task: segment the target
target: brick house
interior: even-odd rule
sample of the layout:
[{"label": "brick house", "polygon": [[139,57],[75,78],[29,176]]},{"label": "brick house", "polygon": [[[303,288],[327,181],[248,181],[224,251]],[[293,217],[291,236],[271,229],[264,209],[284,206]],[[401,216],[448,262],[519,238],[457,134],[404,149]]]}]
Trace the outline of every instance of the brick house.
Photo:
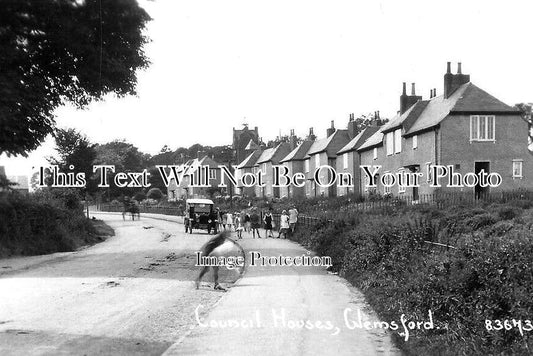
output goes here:
[{"label": "brick house", "polygon": [[245,174],[250,173],[255,173],[255,166],[257,161],[261,155],[263,151],[260,149],[256,149],[258,150],[253,151],[241,162],[237,166],[235,170],[235,177],[239,183],[236,187],[236,194],[239,195],[252,197],[255,196],[255,187],[246,187],[242,185],[241,179]]},{"label": "brick house", "polygon": [[[452,191],[475,192],[481,194],[490,191],[500,191],[521,188],[532,188],[533,161],[527,147],[528,139],[527,135],[528,125],[521,117],[517,109],[507,105],[470,82],[470,76],[462,74],[459,62],[457,74],[451,74],[450,63],[444,76],[443,95],[436,96],[436,89],[432,90],[428,101],[414,94],[414,83],[410,97],[405,94],[405,82],[400,102],[400,112],[389,122],[358,148],[362,165],[381,165],[380,175],[386,172],[422,172],[424,175],[419,188],[407,188],[396,185],[389,188],[379,184],[377,190],[382,194],[409,196],[417,200],[420,194],[431,194],[437,189]],[[473,188],[435,188],[430,186],[427,180],[427,167],[432,164],[451,165],[457,173],[498,172],[504,180],[499,187],[492,188],[477,186]],[[363,193],[368,193],[368,188],[362,188]]]},{"label": "brick house", "polygon": [[281,142],[274,147],[265,149],[257,160],[254,167],[255,169],[254,173],[256,173],[260,170],[262,170],[264,186],[262,187],[256,185],[255,190],[255,195],[258,197],[280,197],[280,187],[273,187],[273,182],[274,178],[273,173],[273,165],[279,165],[281,160],[291,151],[291,145],[286,142]]},{"label": "brick house", "polygon": [[[178,174],[184,171],[183,179],[178,186],[173,178],[170,181],[167,189],[168,201],[174,201],[179,199],[198,198],[209,198],[214,189],[218,189],[221,179],[219,165],[220,164],[205,154],[202,158],[198,158],[190,160],[184,164],[179,166],[177,170]],[[197,180],[200,173],[200,166],[207,166],[208,168],[209,183],[210,187],[196,187],[190,186],[193,176]]]},{"label": "brick house", "polygon": [[[336,183],[329,187],[320,187],[316,182],[314,177],[315,171],[318,167],[327,165],[335,169],[336,166],[337,152],[343,148],[350,140],[348,130],[336,130],[332,120],[331,127],[327,131],[327,137],[313,142],[304,160],[304,172],[307,178],[306,182],[305,193],[307,197],[312,197],[323,196],[327,197],[336,196],[337,190]],[[329,182],[332,178],[332,174],[331,170],[325,169],[321,169],[319,173],[319,178],[321,182]]]},{"label": "brick house", "polygon": [[[308,139],[302,142],[286,156],[279,163],[288,168],[288,175],[292,177],[295,173],[300,172],[304,173],[304,164],[305,158],[314,141]],[[300,197],[305,197],[305,187],[298,187],[292,184],[288,186],[280,188],[280,196],[293,198]]]},{"label": "brick house", "polygon": [[349,135],[352,139],[342,148],[337,152],[336,167],[336,173],[346,173],[345,177],[352,177],[353,181],[350,182],[348,178],[344,178],[343,183],[348,187],[340,187],[337,183],[337,195],[340,196],[351,194],[361,195],[360,186],[361,177],[360,164],[360,156],[357,150],[367,139],[379,130],[379,126],[369,126],[354,136],[355,132],[353,128],[353,121],[350,120],[348,130]]}]

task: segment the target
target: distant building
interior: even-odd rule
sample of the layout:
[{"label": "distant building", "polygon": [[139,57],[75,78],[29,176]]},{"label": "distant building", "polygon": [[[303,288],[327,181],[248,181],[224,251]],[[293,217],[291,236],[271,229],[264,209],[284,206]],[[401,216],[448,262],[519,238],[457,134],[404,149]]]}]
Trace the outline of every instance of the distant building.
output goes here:
[{"label": "distant building", "polygon": [[327,197],[336,196],[337,190],[335,183],[329,187],[320,187],[315,178],[315,171],[322,166],[328,166],[332,169],[321,169],[318,174],[318,179],[325,184],[334,179],[332,170],[335,170],[337,157],[337,152],[347,145],[350,141],[348,130],[336,130],[332,120],[331,127],[327,129],[327,137],[313,142],[304,160],[304,172],[307,178],[306,187],[306,197],[312,197],[323,196]]},{"label": "distant building", "polygon": [[282,142],[275,147],[264,150],[261,155],[257,160],[255,166],[255,174],[260,170],[262,170],[264,187],[256,186],[255,191],[255,195],[258,197],[280,197],[280,187],[273,187],[274,176],[273,165],[279,165],[281,160],[291,151],[291,145],[286,142]]},{"label": "distant building", "polygon": [[257,126],[252,130],[249,129],[247,124],[244,124],[242,129],[237,129],[233,128],[233,142],[232,146],[235,153],[235,161],[239,163],[254,150],[259,148],[260,144],[260,139]]},{"label": "distant building", "polygon": [[[284,158],[279,163],[288,168],[288,176],[293,177],[295,173],[299,172],[304,173],[304,164],[305,158],[314,141],[310,140],[304,140]],[[298,187],[293,184],[286,187],[281,187],[280,192],[280,196],[283,197],[295,198],[298,197],[305,197],[305,187]]]},{"label": "distant building", "polygon": [[[178,174],[183,172],[183,177],[178,186],[173,178],[170,181],[167,190],[168,201],[175,201],[180,199],[199,198],[209,198],[212,191],[219,189],[219,185],[221,181],[221,173],[219,167],[220,164],[208,156],[204,155],[198,158],[189,161],[179,166],[177,170]],[[198,187],[191,184],[195,179],[198,183],[198,176],[200,173],[200,167],[208,167],[208,171],[209,187]]]},{"label": "distant building", "polygon": [[248,174],[255,174],[255,169],[256,163],[263,151],[260,149],[256,149],[258,150],[253,151],[236,167],[235,172],[235,176],[238,182],[236,189],[236,194],[239,195],[251,197],[256,197],[256,190],[255,186],[246,187],[242,183],[242,177]]}]

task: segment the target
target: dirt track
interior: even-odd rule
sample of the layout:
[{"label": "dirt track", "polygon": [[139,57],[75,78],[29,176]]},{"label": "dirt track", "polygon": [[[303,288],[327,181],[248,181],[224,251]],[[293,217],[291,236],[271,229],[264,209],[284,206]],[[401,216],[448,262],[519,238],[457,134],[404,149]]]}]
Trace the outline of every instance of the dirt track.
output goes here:
[{"label": "dirt track", "polygon": [[[127,355],[144,354],[256,354],[260,352],[275,354],[282,352],[289,355],[322,354],[370,355],[396,353],[387,334],[380,330],[349,330],[343,327],[343,311],[347,308],[360,309],[371,315],[360,294],[341,279],[318,267],[249,267],[244,277],[226,293],[212,291],[209,273],[201,289],[194,290],[193,281],[199,271],[192,254],[211,236],[202,233],[184,234],[182,225],[167,221],[144,218],[140,221],[123,221],[119,215],[98,215],[114,228],[116,235],[105,242],[77,252],[34,257],[0,260],[0,355],[113,354]],[[290,241],[273,239],[252,239],[245,235],[242,245],[247,251],[256,250],[265,255],[300,255],[307,251]],[[286,313],[286,319],[329,321],[339,327],[339,332],[301,328],[273,325],[273,313]],[[250,319],[259,314],[262,321],[258,328],[237,326],[233,328],[201,327],[205,323],[235,319]],[[222,282],[230,286],[237,276],[233,273],[223,273]],[[195,314],[196,308],[199,312],[197,321]]]}]

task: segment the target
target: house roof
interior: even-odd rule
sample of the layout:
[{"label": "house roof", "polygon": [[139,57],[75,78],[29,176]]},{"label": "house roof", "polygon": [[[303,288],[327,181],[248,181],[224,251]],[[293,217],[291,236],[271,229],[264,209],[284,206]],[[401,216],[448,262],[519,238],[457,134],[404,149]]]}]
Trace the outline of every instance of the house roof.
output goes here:
[{"label": "house roof", "polygon": [[280,157],[278,156],[285,153],[283,151],[287,152],[288,150],[289,144],[284,142],[280,143],[276,147],[267,149],[263,151],[261,155],[256,162],[256,165],[264,163],[271,161],[279,161]]},{"label": "house roof", "polygon": [[450,97],[439,96],[429,100],[427,105],[410,128],[404,134],[409,135],[436,126],[450,114],[469,113],[501,113],[518,114],[518,110],[502,102],[470,82],[459,87]]},{"label": "house roof", "polygon": [[289,161],[293,161],[304,160],[307,153],[311,147],[314,142],[315,141],[307,140],[305,141],[304,141],[293,150],[285,157],[280,161],[280,163]]},{"label": "house roof", "polygon": [[254,150],[259,149],[259,145],[256,143],[255,143],[251,138],[245,148],[245,150]]},{"label": "house roof", "polygon": [[238,168],[250,168],[254,166],[261,155],[262,154],[262,150],[255,150],[246,157],[238,166]]},{"label": "house roof", "polygon": [[415,123],[418,118],[428,105],[429,101],[427,100],[419,100],[409,108],[402,114],[398,115],[392,120],[384,125],[382,131],[385,135],[388,132],[395,130],[403,126],[405,132]]},{"label": "house roof", "polygon": [[339,151],[338,150],[337,155],[355,150],[361,146],[366,140],[379,130],[379,127],[375,126],[369,126],[363,130],[357,135],[347,144]]},{"label": "house roof", "polygon": [[408,136],[433,127],[439,125],[448,115],[466,113],[496,113],[519,114],[518,109],[512,107],[502,102],[470,82],[462,85],[458,88],[447,98],[443,96],[435,97],[429,100],[421,100],[416,103],[401,115],[397,115],[386,124],[377,132],[365,141],[358,149],[362,151],[378,146],[382,144],[384,134],[395,129],[402,127],[404,136]]},{"label": "house roof", "polygon": [[347,130],[337,130],[332,134],[326,138],[315,141],[312,145],[307,154],[304,158],[309,158],[311,155],[324,152],[327,152],[328,157],[335,158],[337,153],[332,145],[335,140],[345,140],[346,143],[350,140]]}]

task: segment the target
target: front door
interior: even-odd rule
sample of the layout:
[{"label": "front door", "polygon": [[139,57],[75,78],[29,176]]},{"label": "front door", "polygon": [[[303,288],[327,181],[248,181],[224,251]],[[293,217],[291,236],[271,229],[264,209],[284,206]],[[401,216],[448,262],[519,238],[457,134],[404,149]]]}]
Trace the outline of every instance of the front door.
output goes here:
[{"label": "front door", "polygon": [[[475,173],[479,178],[479,174],[482,170],[483,171],[487,174],[491,173],[490,172],[490,162],[486,161],[482,161],[484,162],[475,162]],[[475,198],[477,199],[481,199],[485,197],[489,194],[489,187],[482,187],[479,181],[478,183],[474,188]]]}]

